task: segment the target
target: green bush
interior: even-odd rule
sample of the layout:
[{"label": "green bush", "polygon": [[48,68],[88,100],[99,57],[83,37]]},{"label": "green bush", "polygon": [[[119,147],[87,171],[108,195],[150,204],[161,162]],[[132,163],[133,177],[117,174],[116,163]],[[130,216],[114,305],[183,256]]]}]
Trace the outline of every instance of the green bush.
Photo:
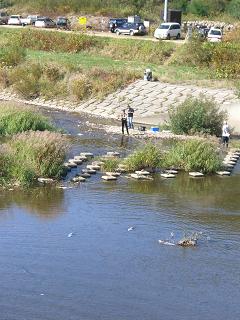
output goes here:
[{"label": "green bush", "polygon": [[49,177],[59,179],[62,175],[64,171],[63,165],[66,154],[67,146],[65,141],[61,134],[46,131],[42,132],[38,131],[36,132],[30,131],[28,132],[22,133],[15,136],[6,144],[8,164],[5,174],[8,180],[13,183],[17,183],[21,185],[30,185],[39,177]]},{"label": "green bush", "polygon": [[77,75],[79,76],[74,76],[73,78],[69,80],[69,86],[71,94],[79,100],[82,100],[89,97],[91,95],[92,91],[92,87],[91,83],[88,78],[84,75]]},{"label": "green bush", "polygon": [[4,105],[0,111],[0,135],[10,135],[22,132],[31,130],[36,131],[45,131],[43,130],[55,131],[56,129],[50,122],[47,118],[40,114],[29,109],[25,108],[18,108],[14,106],[8,105]]},{"label": "green bush", "polygon": [[110,171],[108,172],[112,172],[116,171],[117,167],[118,168],[120,161],[119,159],[106,159],[105,161],[104,159],[104,164],[102,165],[102,169],[107,172]]},{"label": "green bush", "polygon": [[216,146],[209,142],[202,140],[190,140],[179,142],[167,152],[164,155],[162,161],[162,166],[166,168],[174,167],[188,171],[199,171],[205,173],[213,173],[220,169],[222,161],[220,156],[217,150]]},{"label": "green bush", "polygon": [[160,167],[161,159],[162,155],[160,150],[156,145],[152,143],[149,143],[138,149],[133,153],[131,154],[124,160],[124,164],[125,164],[128,171],[132,171],[144,169],[153,169],[153,170]]},{"label": "green bush", "polygon": [[5,46],[0,49],[0,65],[3,66],[15,66],[24,61],[26,56],[26,51],[22,47],[17,45],[13,45],[9,44],[10,45]]},{"label": "green bush", "polygon": [[237,19],[240,19],[240,0],[231,0],[229,3],[228,7],[227,5],[227,10],[229,14],[233,17]]},{"label": "green bush", "polygon": [[194,134],[198,133],[214,135],[220,135],[223,121],[227,116],[226,112],[220,111],[218,107],[214,101],[210,100],[204,97],[195,98],[191,97],[186,99],[183,103],[176,108],[171,110],[169,113],[170,120],[170,124],[172,131],[176,134]]}]

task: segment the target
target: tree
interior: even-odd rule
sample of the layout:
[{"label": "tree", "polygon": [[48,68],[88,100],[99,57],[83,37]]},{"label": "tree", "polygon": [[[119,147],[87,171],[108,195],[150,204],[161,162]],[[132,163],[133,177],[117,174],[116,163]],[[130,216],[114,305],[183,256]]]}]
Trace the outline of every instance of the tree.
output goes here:
[{"label": "tree", "polygon": [[228,13],[235,18],[240,19],[240,0],[231,0],[231,1],[228,6],[227,9]]}]

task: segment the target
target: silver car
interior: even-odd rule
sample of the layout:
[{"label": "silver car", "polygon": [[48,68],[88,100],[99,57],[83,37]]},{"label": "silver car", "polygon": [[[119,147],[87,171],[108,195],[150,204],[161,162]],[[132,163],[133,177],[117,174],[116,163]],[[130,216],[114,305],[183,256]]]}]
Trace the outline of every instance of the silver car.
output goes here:
[{"label": "silver car", "polygon": [[56,23],[51,19],[48,17],[40,17],[42,18],[38,18],[35,23],[35,27],[40,28],[54,28],[56,27]]}]

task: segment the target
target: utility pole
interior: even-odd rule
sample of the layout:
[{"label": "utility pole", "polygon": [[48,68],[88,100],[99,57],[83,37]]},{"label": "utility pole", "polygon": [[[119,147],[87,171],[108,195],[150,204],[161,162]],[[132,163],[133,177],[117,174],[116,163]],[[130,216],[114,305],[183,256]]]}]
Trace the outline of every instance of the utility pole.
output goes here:
[{"label": "utility pole", "polygon": [[167,22],[167,18],[168,8],[168,0],[165,0],[164,9],[164,17],[163,18],[164,22]]}]

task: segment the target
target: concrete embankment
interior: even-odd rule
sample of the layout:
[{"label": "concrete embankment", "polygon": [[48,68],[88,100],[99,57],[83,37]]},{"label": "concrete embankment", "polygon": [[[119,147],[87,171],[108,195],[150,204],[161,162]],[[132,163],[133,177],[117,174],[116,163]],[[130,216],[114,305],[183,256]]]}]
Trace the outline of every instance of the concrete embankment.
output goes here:
[{"label": "concrete embankment", "polygon": [[125,88],[109,95],[105,99],[101,101],[93,99],[80,103],[64,100],[45,100],[41,98],[37,98],[32,100],[25,100],[18,97],[17,95],[6,90],[2,90],[0,97],[1,100],[8,100],[51,108],[90,114],[96,116],[107,118],[117,118],[123,108],[127,108],[128,104],[135,109],[134,121],[140,123],[158,125],[168,119],[168,112],[170,108],[175,107],[184,101],[188,96],[197,97],[203,95],[214,100],[223,110],[227,110],[229,117],[229,125],[234,128],[234,134],[240,134],[240,100],[233,90],[225,89],[218,89],[198,87],[193,85],[182,85],[165,83],[156,81],[150,82],[142,80],[138,80]]}]

